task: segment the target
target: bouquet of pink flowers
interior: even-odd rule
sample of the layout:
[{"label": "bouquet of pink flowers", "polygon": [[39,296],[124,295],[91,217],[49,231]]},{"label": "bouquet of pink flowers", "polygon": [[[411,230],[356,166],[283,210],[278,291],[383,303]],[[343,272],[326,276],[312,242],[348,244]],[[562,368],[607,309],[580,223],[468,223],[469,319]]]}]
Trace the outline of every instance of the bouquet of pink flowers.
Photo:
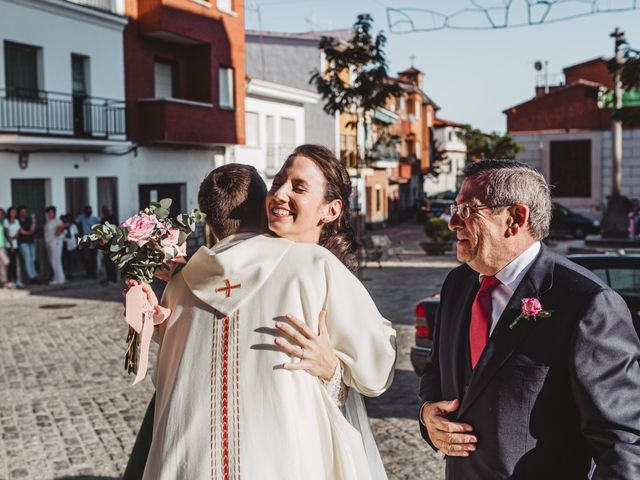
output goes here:
[{"label": "bouquet of pink flowers", "polygon": [[[130,279],[150,284],[154,276],[167,277],[178,263],[184,263],[186,255],[186,239],[195,229],[196,223],[204,219],[204,214],[194,209],[190,214],[181,214],[174,220],[168,217],[172,199],[163,199],[157,203],[153,202],[150,206],[116,226],[108,223],[92,225],[91,233],[82,237],[78,242],[79,248],[92,248],[100,250],[117,265],[124,280]],[[129,329],[125,359],[125,368],[127,372],[137,374],[134,384],[145,378],[147,367],[149,346],[154,327],[166,319],[170,312],[155,302],[150,302],[141,284],[128,289],[126,297],[126,317]],[[153,293],[149,290],[148,294],[153,298]]]}]

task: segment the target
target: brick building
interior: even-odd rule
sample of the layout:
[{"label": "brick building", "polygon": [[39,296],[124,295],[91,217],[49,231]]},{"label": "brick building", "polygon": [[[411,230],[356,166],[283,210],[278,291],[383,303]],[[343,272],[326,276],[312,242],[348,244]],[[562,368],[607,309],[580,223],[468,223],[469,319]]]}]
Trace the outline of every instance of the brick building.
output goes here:
[{"label": "brick building", "polygon": [[[597,58],[564,69],[565,83],[551,87],[545,92],[545,87],[537,87],[534,98],[505,110],[507,117],[507,128],[516,143],[524,145],[524,149],[516,158],[539,169],[553,186],[552,194],[556,200],[570,208],[598,217],[602,212],[611,191],[612,154],[611,125],[611,109],[608,105],[607,94],[612,85],[612,79],[607,67],[607,59]],[[631,197],[640,197],[640,125],[626,124],[623,131],[622,194]],[[639,111],[640,107],[632,93],[624,97],[624,109]]]},{"label": "brick building", "polygon": [[244,144],[245,62],[244,10],[243,0],[192,1],[188,0],[127,0],[125,13],[130,19],[124,33],[125,67],[128,137],[138,144],[135,173],[139,206],[164,196],[174,198],[174,211],[190,209],[197,205],[196,197],[199,183],[212,168],[231,160],[232,144]]}]

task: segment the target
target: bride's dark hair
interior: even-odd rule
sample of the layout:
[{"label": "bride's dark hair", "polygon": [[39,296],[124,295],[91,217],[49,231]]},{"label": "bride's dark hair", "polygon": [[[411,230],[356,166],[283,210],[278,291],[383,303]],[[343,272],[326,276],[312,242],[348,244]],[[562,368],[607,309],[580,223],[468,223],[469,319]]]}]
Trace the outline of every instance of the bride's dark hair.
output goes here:
[{"label": "bride's dark hair", "polygon": [[312,144],[304,144],[297,147],[289,156],[287,162],[298,156],[302,156],[311,159],[322,172],[326,182],[325,189],[325,201],[330,202],[337,199],[341,200],[342,204],[341,212],[337,219],[324,225],[320,235],[319,244],[329,250],[353,272],[357,270],[358,265],[357,258],[357,245],[351,220],[350,199],[352,187],[348,173],[339,159],[335,157],[332,151],[324,146]]}]

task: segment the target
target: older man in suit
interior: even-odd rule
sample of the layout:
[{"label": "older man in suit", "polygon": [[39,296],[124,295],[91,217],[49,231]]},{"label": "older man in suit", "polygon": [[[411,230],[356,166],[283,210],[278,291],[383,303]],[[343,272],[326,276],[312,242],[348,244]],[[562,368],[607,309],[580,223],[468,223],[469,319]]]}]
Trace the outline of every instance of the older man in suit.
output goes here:
[{"label": "older man in suit", "polygon": [[588,479],[591,471],[592,479],[640,479],[640,343],[624,300],[590,272],[552,252],[540,242],[548,233],[551,211],[549,187],[539,172],[515,161],[483,161],[469,165],[448,225],[457,234],[457,257],[464,264],[451,272],[443,285],[440,308],[436,320],[432,359],[421,378],[421,432],[428,444],[446,455],[446,480],[536,479]]}]

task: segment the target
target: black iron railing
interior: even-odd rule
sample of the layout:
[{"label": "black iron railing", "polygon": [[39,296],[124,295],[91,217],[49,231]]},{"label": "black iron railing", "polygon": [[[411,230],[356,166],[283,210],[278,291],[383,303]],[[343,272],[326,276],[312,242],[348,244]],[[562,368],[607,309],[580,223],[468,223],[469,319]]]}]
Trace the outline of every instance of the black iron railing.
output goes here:
[{"label": "black iron railing", "polygon": [[123,138],[126,132],[125,125],[125,105],[123,101],[94,97],[77,96],[47,91],[13,88],[11,89],[0,89],[0,132],[4,131],[37,134],[109,139],[118,137]]}]

